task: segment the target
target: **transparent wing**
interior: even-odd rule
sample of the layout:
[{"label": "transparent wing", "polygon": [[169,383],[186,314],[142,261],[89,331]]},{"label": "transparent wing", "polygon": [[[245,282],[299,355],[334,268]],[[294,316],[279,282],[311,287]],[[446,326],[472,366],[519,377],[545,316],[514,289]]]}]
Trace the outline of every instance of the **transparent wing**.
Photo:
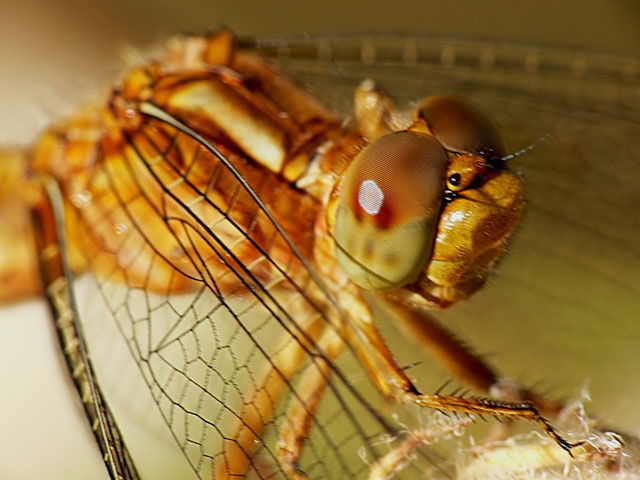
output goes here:
[{"label": "transparent wing", "polygon": [[[136,136],[128,138],[127,154],[98,171],[92,181],[103,194],[79,200],[84,251],[93,273],[76,280],[82,318],[99,379],[143,478],[212,478],[238,436],[238,428],[252,429],[255,440],[248,469],[252,478],[283,477],[276,458],[277,440],[289,404],[299,397],[300,373],[285,374],[277,358],[292,345],[299,345],[299,371],[324,354],[313,341],[314,321],[335,328],[341,316],[307,267],[241,182],[203,145],[157,120],[149,120]],[[246,41],[263,53],[276,56],[284,69],[304,83],[325,103],[348,116],[353,88],[365,77],[375,78],[403,103],[436,93],[454,93],[472,99],[495,117],[514,151],[550,134],[549,140],[514,162],[525,181],[528,198],[527,216],[506,260],[487,290],[440,317],[482,352],[498,352],[491,359],[506,376],[563,384],[562,394],[575,394],[588,377],[596,411],[612,422],[640,425],[631,406],[640,386],[634,379],[633,346],[638,339],[633,324],[637,310],[640,224],[637,181],[640,171],[636,140],[640,133],[637,74],[633,62],[550,51],[436,41],[418,38],[290,37]],[[367,477],[368,460],[389,450],[383,436],[423,422],[421,412],[392,408],[376,393],[348,349],[338,358],[299,467],[313,478]],[[382,330],[394,351],[425,390],[437,388],[444,377],[382,319]],[[258,432],[246,419],[260,415],[263,395],[255,389],[267,378],[282,378],[277,401]],[[411,463],[401,475],[447,474],[448,463],[431,452]],[[268,183],[262,184],[249,167],[240,171],[269,209],[279,208]],[[206,171],[196,167],[206,155]]]}]

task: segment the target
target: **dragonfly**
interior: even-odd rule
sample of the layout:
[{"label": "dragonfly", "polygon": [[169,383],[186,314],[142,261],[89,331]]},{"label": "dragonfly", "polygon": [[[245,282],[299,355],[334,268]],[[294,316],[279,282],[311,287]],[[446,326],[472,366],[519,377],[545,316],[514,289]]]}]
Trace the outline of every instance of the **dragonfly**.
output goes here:
[{"label": "dragonfly", "polygon": [[[516,392],[497,392],[516,400],[476,399],[440,391],[420,394],[411,367],[404,372],[371,322],[371,307],[361,299],[360,287],[386,290],[412,283],[419,274],[413,263],[396,279],[363,268],[356,249],[340,246],[343,233],[358,228],[334,190],[336,176],[358,172],[356,165],[347,168],[347,159],[362,158],[376,149],[397,148],[396,138],[407,137],[409,146],[434,137],[431,111],[441,102],[482,124],[482,150],[462,149],[440,138],[449,152],[442,155],[437,179],[419,178],[420,182],[436,181],[435,212],[458,205],[466,192],[478,190],[484,177],[509,181],[512,218],[490,219],[500,224],[499,251],[484,250],[479,269],[462,289],[441,289],[426,282],[421,303],[414,292],[388,294],[377,299],[410,327],[423,341],[434,343],[440,359],[465,381],[486,394],[497,383],[496,375],[476,356],[456,343],[424,307],[448,307],[482,286],[524,206],[519,181],[501,165],[524,157],[527,162],[546,162],[527,172],[542,183],[549,170],[573,186],[566,176],[586,189],[604,174],[600,163],[585,165],[576,178],[574,168],[567,174],[556,158],[545,158],[547,139],[529,152],[510,156],[474,109],[458,101],[460,95],[491,106],[501,125],[500,104],[504,118],[517,118],[520,112],[529,126],[524,132],[509,124],[512,141],[528,145],[551,132],[554,146],[580,160],[603,160],[576,142],[603,115],[616,118],[615,137],[612,130],[600,131],[601,137],[630,138],[638,129],[633,69],[605,61],[594,68],[584,58],[561,67],[534,52],[519,52],[525,63],[515,66],[507,53],[478,46],[402,38],[378,40],[357,37],[242,40],[235,47],[228,31],[210,37],[181,37],[165,59],[134,71],[115,89],[103,111],[90,108],[44,135],[31,153],[33,170],[51,175],[38,177],[22,195],[38,199],[34,211],[43,282],[60,332],[62,344],[113,478],[137,478],[136,467],[94,370],[92,345],[83,337],[104,317],[116,324],[164,424],[179,447],[191,475],[201,478],[251,477],[350,478],[374,475],[447,475],[447,467],[423,451],[407,469],[399,471],[397,453],[404,464],[414,454],[379,443],[384,434],[402,440],[402,431],[419,432],[414,409],[390,405],[389,396],[416,407],[534,419],[562,447],[576,457],[586,443],[565,440],[537,410],[553,411],[559,406],[534,392],[509,384]],[[605,172],[615,176],[616,191],[594,203],[594,216],[602,223],[620,221],[609,212],[637,195],[628,179],[638,167],[633,152],[620,141],[616,150],[598,151],[617,166]],[[623,229],[612,229],[632,275],[638,221],[630,216]],[[327,108],[253,54],[278,57],[283,70],[321,91]],[[405,118],[391,103],[416,99],[415,91],[438,92],[441,95],[413,109],[419,113]],[[359,133],[350,132],[332,112],[349,110],[343,105],[354,89]],[[361,182],[357,197],[365,210],[379,209],[380,191]],[[277,143],[286,135],[297,140],[283,165]],[[318,221],[318,198],[333,206],[333,220]],[[602,100],[606,75],[618,86],[609,103]],[[365,367],[376,387],[351,373],[356,362]],[[335,77],[323,77],[322,62],[333,64],[341,85],[334,85]],[[575,82],[580,108],[561,96]],[[423,266],[432,246],[418,245],[419,252],[399,252],[420,257]],[[420,226],[433,237],[432,213]],[[459,429],[469,420],[457,415],[449,429]],[[376,78],[390,96],[362,78]],[[81,304],[82,289],[93,292],[91,301]],[[545,212],[532,196],[527,208]],[[368,143],[374,138],[393,139],[393,144]],[[472,79],[477,71],[486,72],[481,81]],[[578,197],[585,194],[575,187],[569,193]],[[414,415],[399,422],[394,415]],[[457,167],[452,159],[471,162]],[[549,118],[560,118],[551,128]]]}]

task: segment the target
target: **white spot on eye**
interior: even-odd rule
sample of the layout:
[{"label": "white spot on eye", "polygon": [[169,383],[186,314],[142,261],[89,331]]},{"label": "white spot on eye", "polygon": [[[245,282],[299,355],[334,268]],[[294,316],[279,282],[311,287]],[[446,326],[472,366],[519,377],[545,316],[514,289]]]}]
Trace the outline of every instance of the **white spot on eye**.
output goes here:
[{"label": "white spot on eye", "polygon": [[366,180],[361,183],[358,194],[358,201],[363,210],[370,215],[375,215],[379,213],[384,199],[384,194],[380,188],[374,180]]}]

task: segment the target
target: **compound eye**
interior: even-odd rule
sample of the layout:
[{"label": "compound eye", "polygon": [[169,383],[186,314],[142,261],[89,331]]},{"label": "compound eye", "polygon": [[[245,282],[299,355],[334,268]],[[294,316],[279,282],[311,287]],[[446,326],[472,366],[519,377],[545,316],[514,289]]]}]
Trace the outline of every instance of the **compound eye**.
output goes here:
[{"label": "compound eye", "polygon": [[447,151],[463,154],[476,154],[489,159],[502,157],[504,153],[504,148],[499,135],[491,122],[484,114],[471,104],[462,99],[452,96],[434,96],[426,99],[417,110],[417,116],[425,121],[431,132],[442,144]]},{"label": "compound eye", "polygon": [[447,154],[440,144],[432,137],[416,132],[398,132],[381,137],[363,150],[352,160],[343,177],[335,220],[334,235],[338,262],[354,283],[365,288],[381,290],[399,287],[415,280],[423,269],[432,252],[444,189],[447,165]]}]

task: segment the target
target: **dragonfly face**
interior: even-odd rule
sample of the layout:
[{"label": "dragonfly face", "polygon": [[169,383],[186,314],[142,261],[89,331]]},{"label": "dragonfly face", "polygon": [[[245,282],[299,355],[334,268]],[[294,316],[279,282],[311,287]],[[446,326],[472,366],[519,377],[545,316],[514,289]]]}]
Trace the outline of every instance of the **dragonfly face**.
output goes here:
[{"label": "dragonfly face", "polygon": [[414,120],[406,131],[389,134],[375,140],[354,158],[333,192],[334,202],[328,206],[328,222],[336,242],[336,256],[353,281],[364,288],[383,290],[405,287],[421,294],[432,307],[443,308],[470,295],[484,284],[491,267],[500,255],[510,234],[517,225],[523,210],[523,187],[519,179],[503,166],[501,141],[489,121],[473,106],[456,97],[441,96],[428,99],[414,112]]}]

